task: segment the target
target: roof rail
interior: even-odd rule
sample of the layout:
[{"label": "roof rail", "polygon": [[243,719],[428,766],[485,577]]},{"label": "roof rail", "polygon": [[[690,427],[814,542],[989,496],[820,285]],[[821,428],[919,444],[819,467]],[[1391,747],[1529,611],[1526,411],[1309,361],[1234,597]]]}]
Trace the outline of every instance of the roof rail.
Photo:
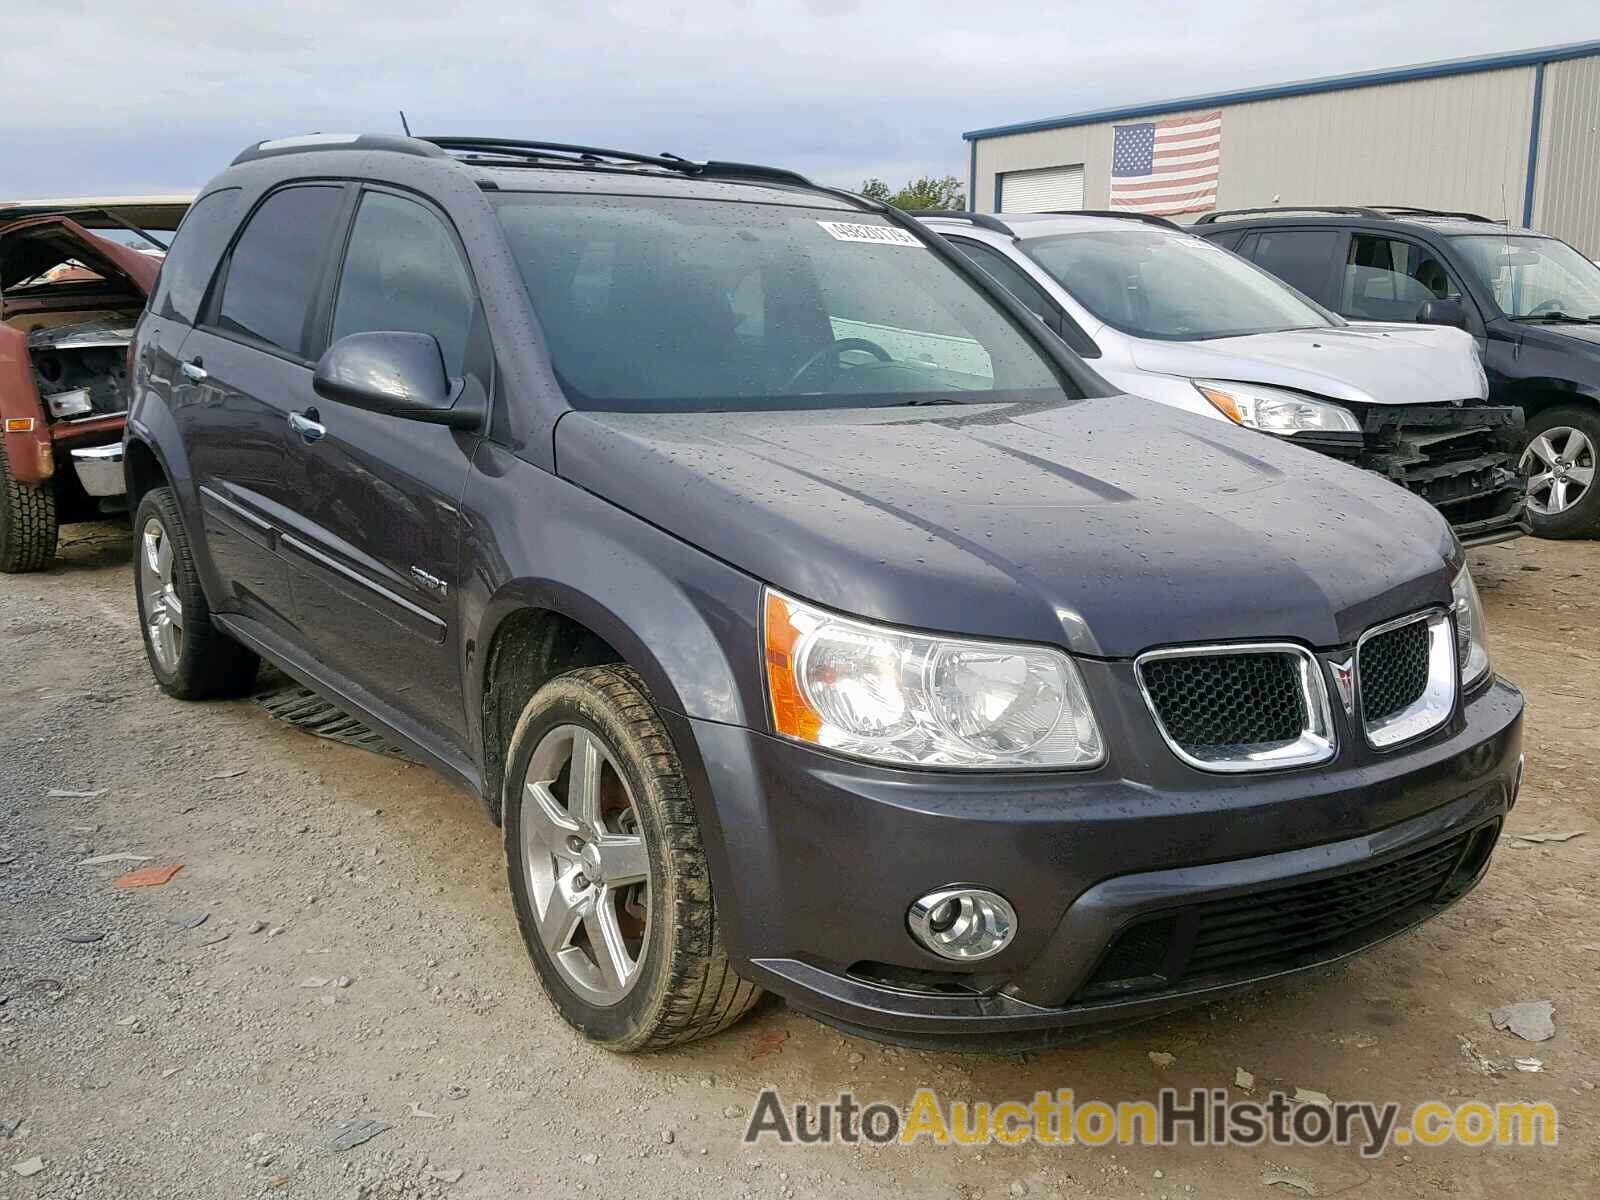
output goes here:
[{"label": "roof rail", "polygon": [[420,139],[397,135],[377,134],[343,134],[315,133],[263,141],[248,146],[234,158],[233,165],[281,155],[311,151],[344,150],[384,150],[421,157],[444,157],[444,151]]},{"label": "roof rail", "polygon": [[1434,209],[1430,208],[1392,205],[1373,206],[1382,213],[1404,216],[1423,216],[1460,219],[1469,221],[1496,224],[1502,223],[1493,218],[1472,212]]},{"label": "roof rail", "polygon": [[476,163],[484,158],[510,160],[533,166],[595,167],[646,166],[695,177],[763,179],[812,187],[811,181],[797,173],[786,169],[755,164],[711,160],[700,162],[669,153],[653,155],[585,145],[518,139],[465,136],[429,136],[418,140]]},{"label": "roof rail", "polygon": [[998,216],[962,210],[901,210],[918,219],[933,218],[967,221],[978,227],[1015,238],[1015,232]]},{"label": "roof rail", "polygon": [[1260,207],[1219,210],[1204,214],[1197,219],[1195,224],[1212,224],[1221,219],[1264,214],[1305,213],[1328,213],[1340,215],[1358,216],[1370,219],[1390,219],[1386,213],[1378,209],[1367,207],[1307,204],[1303,205],[1275,205]]},{"label": "roof rail", "polygon": [[1052,211],[1050,215],[1081,216],[1128,219],[1183,232],[1183,226],[1165,217],[1152,214],[1121,210],[1084,210]]}]

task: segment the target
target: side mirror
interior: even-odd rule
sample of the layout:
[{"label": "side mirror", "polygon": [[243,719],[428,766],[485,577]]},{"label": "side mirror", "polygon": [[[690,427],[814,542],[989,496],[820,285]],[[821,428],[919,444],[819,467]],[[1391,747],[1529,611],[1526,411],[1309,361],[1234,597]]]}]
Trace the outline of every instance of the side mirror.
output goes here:
[{"label": "side mirror", "polygon": [[329,347],[315,369],[312,387],[319,396],[355,407],[396,417],[460,429],[479,429],[484,415],[481,403],[468,403],[468,389],[447,377],[438,340],[429,333],[381,331],[350,334]]},{"label": "side mirror", "polygon": [[1416,318],[1418,323],[1453,327],[1465,330],[1469,327],[1468,315],[1464,304],[1457,298],[1434,298],[1422,303]]}]

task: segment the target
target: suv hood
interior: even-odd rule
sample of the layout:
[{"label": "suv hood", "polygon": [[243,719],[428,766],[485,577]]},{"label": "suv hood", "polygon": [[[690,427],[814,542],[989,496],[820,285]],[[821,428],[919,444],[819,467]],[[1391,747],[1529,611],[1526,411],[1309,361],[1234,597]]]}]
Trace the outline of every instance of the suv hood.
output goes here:
[{"label": "suv hood", "polygon": [[1133,343],[1132,357],[1140,369],[1162,374],[1274,385],[1351,403],[1386,405],[1481,402],[1487,398],[1487,383],[1473,338],[1458,328],[1363,323],[1359,325],[1283,331],[1190,342],[1139,340]]},{"label": "suv hood", "polygon": [[1320,647],[1348,644],[1369,624],[1428,605],[1448,603],[1453,538],[1442,516],[1411,494],[1328,457],[1129,396],[1035,404],[662,415],[574,412],[559,420],[554,437],[559,475],[780,589],[844,612],[929,630],[1060,644],[1088,655],[1126,658],[1157,644],[1284,637]]}]

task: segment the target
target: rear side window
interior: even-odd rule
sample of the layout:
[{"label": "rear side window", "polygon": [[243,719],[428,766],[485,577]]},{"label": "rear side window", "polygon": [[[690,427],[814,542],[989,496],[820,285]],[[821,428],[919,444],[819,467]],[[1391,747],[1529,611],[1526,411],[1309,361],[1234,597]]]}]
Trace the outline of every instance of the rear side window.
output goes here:
[{"label": "rear side window", "polygon": [[1344,275],[1339,311],[1349,318],[1388,321],[1416,321],[1421,306],[1431,299],[1457,297],[1461,294],[1437,256],[1420,245],[1409,241],[1356,233],[1351,239]]},{"label": "rear side window", "polygon": [[272,194],[253,215],[234,247],[224,283],[217,324],[222,330],[246,336],[301,358],[307,354],[309,317],[342,201],[342,189],[335,186],[296,186]]},{"label": "rear side window", "polygon": [[332,335],[333,340],[358,332],[399,331],[431,334],[438,340],[448,375],[461,375],[476,304],[475,292],[452,235],[438,217],[420,204],[386,193],[368,192],[361,201],[347,251],[336,302]]},{"label": "rear side window", "polygon": [[1325,299],[1332,263],[1341,235],[1337,231],[1313,230],[1272,230],[1261,232],[1253,255],[1256,263],[1306,295],[1319,300]]},{"label": "rear side window", "polygon": [[162,267],[156,295],[152,298],[151,311],[161,316],[193,325],[205,291],[234,225],[241,189],[228,187],[202,197],[190,208],[180,226]]}]

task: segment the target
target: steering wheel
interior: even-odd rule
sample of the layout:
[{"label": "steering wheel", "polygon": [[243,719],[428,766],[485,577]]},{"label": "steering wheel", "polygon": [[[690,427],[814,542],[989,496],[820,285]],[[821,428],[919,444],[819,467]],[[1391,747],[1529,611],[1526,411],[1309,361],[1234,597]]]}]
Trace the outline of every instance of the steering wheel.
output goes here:
[{"label": "steering wheel", "polygon": [[784,391],[792,391],[809,374],[823,364],[831,361],[835,372],[839,368],[838,356],[846,351],[857,350],[869,353],[882,363],[889,363],[894,361],[891,355],[878,344],[867,339],[856,337],[838,338],[827,346],[807,358],[803,364],[788,378]]},{"label": "steering wheel", "polygon": [[1563,304],[1561,300],[1552,298],[1533,307],[1526,315],[1530,317],[1544,315],[1563,311]]}]

